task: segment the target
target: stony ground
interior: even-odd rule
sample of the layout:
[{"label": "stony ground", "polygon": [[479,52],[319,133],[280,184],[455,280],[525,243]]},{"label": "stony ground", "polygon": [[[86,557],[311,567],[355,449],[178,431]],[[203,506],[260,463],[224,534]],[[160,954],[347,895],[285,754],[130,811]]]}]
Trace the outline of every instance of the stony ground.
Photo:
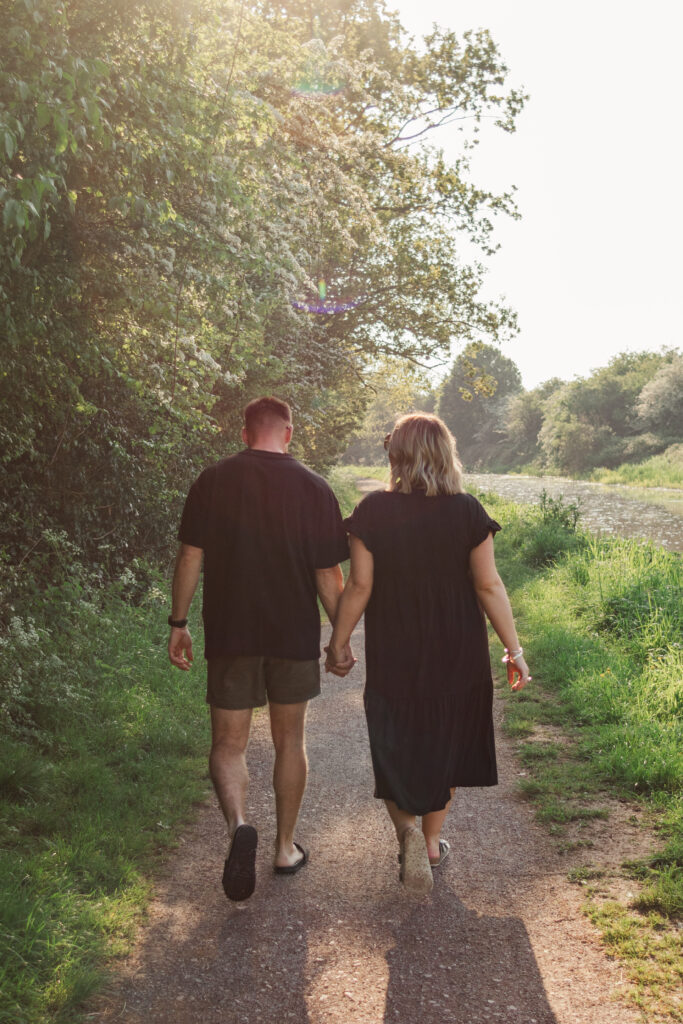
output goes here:
[{"label": "stony ground", "polygon": [[[397,848],[383,805],[373,799],[371,769],[362,705],[362,629],[357,630],[354,647],[360,663],[344,681],[325,675],[322,695],[311,703],[308,722],[309,782],[297,837],[310,851],[310,864],[294,877],[275,877],[271,867],[275,806],[271,790],[272,754],[266,713],[256,716],[250,748],[250,819],[259,828],[257,891],[246,904],[230,904],[219,884],[226,846],[224,823],[213,801],[203,807],[158,881],[155,899],[133,954],[119,966],[108,991],[90,1010],[89,1019],[98,1023],[122,1021],[132,1024],[255,1024],[259,1022],[390,1024],[470,1024],[502,1021],[506,1024],[630,1024],[642,1018],[618,997],[625,983],[618,966],[607,958],[591,925],[580,912],[581,890],[566,879],[573,861],[533,820],[532,809],[515,795],[519,768],[505,739],[498,735],[500,786],[489,789],[457,792],[445,831],[453,852],[438,873],[432,894],[421,899],[408,898],[398,883]],[[597,837],[601,856],[609,862],[610,843],[623,837],[622,825],[601,822]]]}]

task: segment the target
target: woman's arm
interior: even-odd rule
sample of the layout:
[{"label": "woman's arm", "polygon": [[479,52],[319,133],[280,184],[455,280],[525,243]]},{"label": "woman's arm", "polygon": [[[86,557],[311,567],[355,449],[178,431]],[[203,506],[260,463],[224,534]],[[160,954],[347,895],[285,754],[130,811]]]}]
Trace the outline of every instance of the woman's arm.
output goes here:
[{"label": "woman's arm", "polygon": [[[470,569],[477,597],[491,624],[506,650],[512,653],[521,649],[516,631],[509,599],[504,585],[497,571],[495,563],[493,538],[490,533],[485,540],[470,552]],[[512,690],[522,689],[530,679],[528,667],[522,655],[514,658],[513,663],[520,676],[519,680],[512,684]]]},{"label": "woman's arm", "polygon": [[[360,539],[350,535],[350,570],[344,591],[339,601],[332,637],[327,649],[326,671],[333,671],[346,663],[345,650],[348,646],[351,634],[367,605],[372,591],[374,570],[374,561],[371,553]],[[334,674],[346,675],[346,671],[338,671]]]}]

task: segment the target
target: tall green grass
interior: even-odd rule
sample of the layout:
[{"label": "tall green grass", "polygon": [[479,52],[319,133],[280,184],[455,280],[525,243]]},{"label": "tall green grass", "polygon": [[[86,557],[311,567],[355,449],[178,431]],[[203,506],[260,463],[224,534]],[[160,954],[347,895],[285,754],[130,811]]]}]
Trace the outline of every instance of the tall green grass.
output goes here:
[{"label": "tall green grass", "polygon": [[205,753],[209,743],[201,670],[183,674],[170,668],[165,652],[167,596],[155,585],[140,594],[130,574],[106,590],[90,590],[78,578],[33,600],[30,614],[17,610],[0,641],[0,653],[7,682],[0,697],[0,878],[0,1020],[21,1024],[77,1020],[77,1006],[100,983],[103,960],[125,950],[148,895],[146,876],[159,849],[172,843],[177,824],[206,789]]},{"label": "tall green grass", "polygon": [[664,453],[649,458],[639,463],[624,464],[614,469],[596,468],[590,475],[589,479],[605,483],[616,483],[677,489],[683,487],[683,443],[670,446]]},{"label": "tall green grass", "polygon": [[546,703],[530,688],[511,707],[513,733],[522,737],[531,730],[534,719],[545,716],[576,730],[578,761],[573,768],[563,765],[564,784],[572,788],[571,771],[588,787],[587,767],[594,787],[642,799],[661,812],[660,823],[669,845],[643,868],[647,884],[641,904],[669,915],[683,914],[683,568],[681,556],[640,540],[597,539],[579,530],[571,507],[556,501],[536,509],[513,506],[489,495],[485,503],[507,526],[496,541],[498,560],[509,588],[535,680],[554,699]]}]

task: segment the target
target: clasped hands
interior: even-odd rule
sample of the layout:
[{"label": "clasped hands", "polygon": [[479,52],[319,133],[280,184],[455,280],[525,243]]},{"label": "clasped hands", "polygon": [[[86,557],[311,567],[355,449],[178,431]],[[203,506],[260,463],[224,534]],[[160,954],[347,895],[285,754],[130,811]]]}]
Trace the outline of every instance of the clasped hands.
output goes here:
[{"label": "clasped hands", "polygon": [[326,653],[325,671],[330,672],[341,677],[345,677],[353,667],[357,660],[354,656],[349,642],[341,647],[336,647],[331,643],[323,648]]}]

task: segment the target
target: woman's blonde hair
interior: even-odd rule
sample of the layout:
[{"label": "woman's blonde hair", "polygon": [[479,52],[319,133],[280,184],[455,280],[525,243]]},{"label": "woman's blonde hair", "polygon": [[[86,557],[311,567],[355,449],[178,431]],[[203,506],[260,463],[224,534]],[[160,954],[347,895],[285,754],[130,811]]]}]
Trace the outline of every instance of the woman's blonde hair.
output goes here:
[{"label": "woman's blonde hair", "polygon": [[422,413],[403,415],[397,421],[386,445],[391,463],[391,475],[390,490],[406,494],[416,490],[426,491],[427,496],[462,493],[463,489],[462,478],[462,466],[457,455],[455,438],[441,419],[434,415]]}]

